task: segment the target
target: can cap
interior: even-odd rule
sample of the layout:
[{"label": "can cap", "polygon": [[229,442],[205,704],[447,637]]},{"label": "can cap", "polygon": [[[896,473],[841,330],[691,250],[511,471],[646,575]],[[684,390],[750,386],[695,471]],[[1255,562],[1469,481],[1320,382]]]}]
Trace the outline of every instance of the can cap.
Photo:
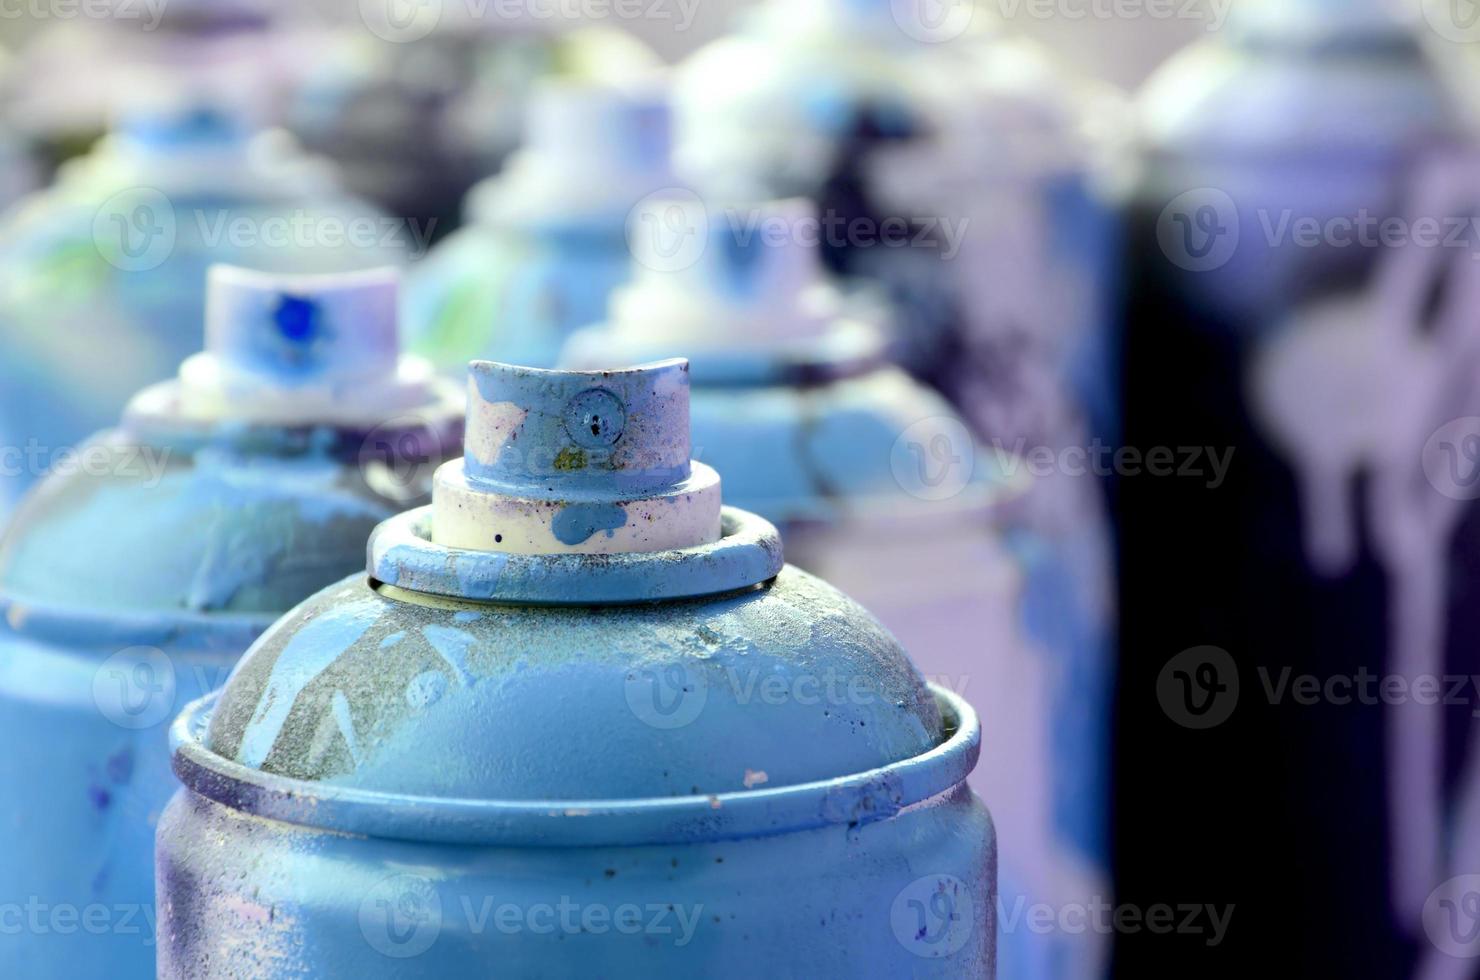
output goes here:
[{"label": "can cap", "polygon": [[465,457],[446,464],[436,474],[433,497],[432,541],[448,547],[525,554],[609,554],[665,551],[714,543],[721,534],[720,477],[710,468],[690,460],[688,362],[672,360],[624,370],[585,372],[539,370],[489,362],[470,365]]},{"label": "can cap", "polygon": [[392,268],[323,275],[278,275],[218,264],[209,269],[206,308],[206,349],[181,365],[179,389],[182,410],[187,414],[261,421],[322,422],[382,418],[386,410],[424,401],[433,376],[426,362],[401,356],[397,326],[399,272]]}]

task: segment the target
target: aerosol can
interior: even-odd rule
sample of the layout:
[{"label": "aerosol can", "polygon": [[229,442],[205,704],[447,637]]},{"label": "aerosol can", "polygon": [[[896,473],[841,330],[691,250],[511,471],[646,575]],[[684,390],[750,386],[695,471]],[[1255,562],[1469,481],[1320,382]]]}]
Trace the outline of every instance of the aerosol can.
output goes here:
[{"label": "aerosol can", "polygon": [[278,615],[363,562],[365,535],[381,520],[426,496],[433,467],[460,442],[463,403],[457,385],[436,379],[429,366],[397,355],[395,272],[385,270],[340,276],[275,278],[237,268],[212,271],[206,350],[183,363],[177,379],[146,389],[131,402],[119,427],[95,437],[29,495],[0,543],[0,733],[8,747],[0,761],[0,887],[6,914],[0,956],[10,974],[29,978],[154,977],[155,961],[152,842],[156,823],[176,784],[170,772],[169,722],[183,705],[218,687],[245,649]]},{"label": "aerosol can", "polygon": [[995,851],[989,815],[965,783],[980,748],[977,716],[962,698],[926,683],[895,640],[870,615],[831,586],[785,563],[777,530],[758,516],[722,506],[720,476],[690,458],[687,363],[589,373],[539,371],[476,361],[471,368],[466,456],[437,471],[431,506],[388,520],[370,538],[369,569],[319,593],[263,635],[219,694],[190,706],[174,727],[176,769],[185,785],[166,810],[158,836],[162,977],[434,977],[487,975],[992,977]]},{"label": "aerosol can", "polygon": [[1077,569],[1106,555],[1071,553],[1061,541],[1037,532],[1024,513],[1049,488],[1009,451],[976,446],[968,427],[944,399],[886,361],[882,310],[838,290],[822,272],[816,207],[800,200],[708,208],[677,198],[654,204],[667,228],[685,227],[686,248],[639,248],[634,283],[616,292],[608,323],[577,333],[566,350],[566,364],[591,368],[677,350],[692,358],[694,451],[723,474],[729,499],[781,525],[792,562],[833,582],[867,607],[906,645],[925,674],[968,700],[982,717],[987,743],[1012,744],[1013,752],[985,758],[971,781],[992,808],[1001,840],[1001,908],[1019,917],[1000,923],[999,963],[1005,977],[1088,976],[1104,966],[1105,944],[1101,935],[1034,932],[1020,916],[1031,908],[1085,905],[1107,895],[1104,817],[1109,660],[1103,627],[1109,596],[1087,592]]},{"label": "aerosol can", "polygon": [[665,88],[653,81],[624,86],[568,81],[543,85],[531,104],[526,146],[512,158],[504,172],[475,188],[468,201],[469,226],[442,244],[417,269],[409,286],[408,315],[416,349],[447,371],[456,371],[472,357],[491,356],[527,366],[551,368],[572,331],[603,318],[611,290],[627,280],[633,258],[628,242],[629,217],[649,194],[676,186],[670,171],[669,113]]},{"label": "aerosol can", "polygon": [[1064,391],[1095,433],[1112,439],[1117,423],[1114,381],[1119,350],[1112,294],[1118,241],[1112,206],[1115,148],[1105,134],[1121,129],[1123,99],[1101,87],[1078,82],[1037,48],[1005,33],[979,4],[940,5],[918,0],[791,0],[760,5],[737,34],[701,49],[678,72],[675,88],[679,170],[703,190],[729,197],[803,196],[816,200],[827,223],[824,254],[832,272],[882,282],[899,308],[893,354],[913,373],[937,386],[997,436],[1000,418],[978,419],[991,390],[1016,389],[1017,414],[1053,410],[1030,399]]},{"label": "aerosol can", "polygon": [[0,487],[1,513],[56,460],[85,436],[111,424],[133,392],[169,377],[180,361],[198,349],[206,269],[214,262],[231,262],[267,271],[317,273],[362,270],[399,262],[417,247],[418,225],[394,221],[337,190],[331,171],[274,135],[253,134],[252,113],[230,95],[203,86],[186,92],[135,93],[135,107],[90,155],[69,165],[56,185],[16,206],[0,231],[0,340],[7,354],[0,364],[0,444],[28,458],[23,466],[7,466]]},{"label": "aerosol can", "polygon": [[14,126],[36,156],[47,183],[67,161],[87,153],[135,97],[141,83],[162,74],[184,88],[201,74],[235,75],[242,91],[251,91],[274,120],[304,67],[318,54],[314,32],[270,0],[172,0],[146,3],[141,0],[95,0],[85,11],[33,17],[39,29],[18,49],[13,71],[0,97],[6,121]]},{"label": "aerosol can", "polygon": [[[1266,960],[1264,937],[1300,918],[1284,966],[1297,972],[1403,976],[1412,958],[1417,916],[1434,886],[1432,862],[1379,860],[1383,842],[1405,838],[1432,857],[1440,834],[1436,825],[1417,833],[1384,818],[1389,790],[1417,800],[1421,768],[1389,757],[1382,703],[1341,697],[1342,685],[1390,670],[1389,637],[1411,632],[1385,597],[1408,573],[1391,564],[1391,537],[1410,534],[1382,502],[1391,430],[1402,431],[1431,384],[1410,371],[1413,339],[1444,296],[1387,280],[1413,279],[1392,256],[1432,230],[1442,244],[1467,244],[1473,203],[1433,195],[1425,168],[1458,140],[1458,111],[1422,50],[1438,5],[1423,4],[1430,23],[1403,23],[1381,2],[1236,3],[1222,32],[1178,55],[1153,78],[1140,100],[1146,147],[1135,203],[1126,396],[1126,445],[1142,453],[1175,453],[1175,476],[1121,475],[1120,498],[1123,679],[1119,737],[1120,895],[1134,904],[1195,890],[1238,909],[1231,933],[1216,951],[1197,938],[1162,942],[1142,933],[1121,944],[1126,970],[1245,974]],[[1288,686],[1311,679],[1334,695],[1310,700]],[[1411,463],[1425,450],[1421,439],[1399,453]],[[1381,297],[1376,313],[1362,309],[1369,294]]]},{"label": "aerosol can", "polygon": [[433,221],[438,240],[461,226],[466,196],[476,183],[496,173],[520,143],[533,90],[546,78],[614,82],[655,70],[659,61],[639,40],[599,27],[554,32],[542,22],[507,16],[498,8],[485,6],[488,18],[459,27],[454,19],[460,5],[426,5],[398,18],[394,4],[367,4],[351,9],[352,24],[334,28],[321,37],[322,46],[289,104],[286,123],[311,151],[332,158],[343,171],[347,188],[393,213]]}]

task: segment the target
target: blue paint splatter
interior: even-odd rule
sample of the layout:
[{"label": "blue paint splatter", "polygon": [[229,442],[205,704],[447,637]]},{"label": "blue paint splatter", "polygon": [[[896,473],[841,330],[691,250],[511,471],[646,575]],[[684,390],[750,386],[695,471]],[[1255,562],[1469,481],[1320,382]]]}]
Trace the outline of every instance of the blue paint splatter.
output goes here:
[{"label": "blue paint splatter", "polygon": [[313,338],[318,332],[319,307],[314,301],[285,295],[281,300],[274,314],[274,320],[282,336],[292,342],[301,344]]},{"label": "blue paint splatter", "polygon": [[573,504],[562,508],[555,516],[552,522],[552,532],[559,541],[569,546],[580,545],[602,530],[608,532],[608,537],[615,530],[625,526],[628,513],[618,504]]}]

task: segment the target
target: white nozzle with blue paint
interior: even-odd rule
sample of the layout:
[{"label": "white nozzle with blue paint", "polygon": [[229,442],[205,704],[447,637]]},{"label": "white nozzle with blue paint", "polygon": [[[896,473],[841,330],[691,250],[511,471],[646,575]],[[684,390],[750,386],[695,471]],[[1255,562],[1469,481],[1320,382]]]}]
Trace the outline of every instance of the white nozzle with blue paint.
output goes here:
[{"label": "white nozzle with blue paint", "polygon": [[588,372],[546,371],[478,361],[470,366],[465,458],[446,463],[436,474],[433,493],[432,540],[445,547],[526,555],[648,553],[710,545],[721,538],[721,480],[712,468],[690,460],[688,362],[672,360],[627,370]]},{"label": "white nozzle with blue paint", "polygon": [[253,421],[315,421],[352,423],[382,418],[386,411],[424,403],[435,378],[431,368],[422,359],[401,355],[398,329],[399,271],[387,268],[355,273],[303,276],[275,275],[224,265],[210,269],[207,301],[206,350],[184,361],[178,378],[181,409],[190,416],[227,417]]}]

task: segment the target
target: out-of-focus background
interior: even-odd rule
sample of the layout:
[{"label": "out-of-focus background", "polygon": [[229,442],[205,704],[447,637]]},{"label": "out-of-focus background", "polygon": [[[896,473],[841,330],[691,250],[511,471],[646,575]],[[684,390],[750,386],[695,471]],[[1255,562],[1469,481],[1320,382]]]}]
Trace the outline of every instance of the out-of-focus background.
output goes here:
[{"label": "out-of-focus background", "polygon": [[[755,0],[0,0],[0,603],[0,745],[0,865],[0,908],[28,893],[150,903],[154,828],[174,786],[164,732],[173,702],[128,742],[128,772],[110,769],[122,729],[91,689],[56,693],[106,662],[129,702],[150,706],[154,673],[209,649],[223,676],[260,630],[316,589],[362,570],[367,527],[429,500],[436,465],[455,458],[465,367],[474,358],[577,371],[689,357],[694,453],[723,475],[725,500],[779,525],[789,561],[840,586],[895,633],[925,678],[975,706],[985,734],[971,787],[993,811],[1000,861],[994,893],[930,901],[888,949],[924,970],[991,945],[1006,980],[1171,976],[1475,977],[1480,966],[1480,311],[1480,6],[1465,0]],[[27,931],[1,937],[25,976],[153,975],[154,949],[112,934],[69,942]],[[158,628],[156,660],[87,638],[131,631]],[[183,939],[178,962],[214,962],[208,929]],[[336,274],[293,291],[277,276]],[[84,664],[59,682],[52,661]]]}]

